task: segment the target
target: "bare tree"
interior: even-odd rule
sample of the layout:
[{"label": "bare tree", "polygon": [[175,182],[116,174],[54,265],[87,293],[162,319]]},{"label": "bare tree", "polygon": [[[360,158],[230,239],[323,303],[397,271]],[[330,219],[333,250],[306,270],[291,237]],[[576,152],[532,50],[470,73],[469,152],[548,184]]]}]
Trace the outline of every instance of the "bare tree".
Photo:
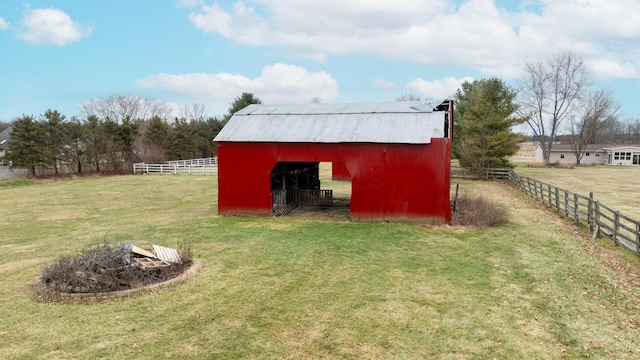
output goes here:
[{"label": "bare tree", "polygon": [[605,130],[617,121],[617,114],[620,108],[619,104],[615,102],[612,91],[599,90],[591,93],[577,106],[576,114],[569,117],[568,124],[569,135],[568,138],[573,152],[576,157],[576,164],[580,165],[583,156],[589,144],[594,144]]},{"label": "bare tree", "polygon": [[420,96],[413,94],[403,94],[395,99],[397,100],[395,101],[401,101],[399,102],[406,101],[420,101],[422,100]]},{"label": "bare tree", "polygon": [[312,98],[310,102],[310,103],[315,104],[319,104],[321,103],[321,99],[320,98],[316,96],[317,97]]},{"label": "bare tree", "polygon": [[640,119],[627,118],[627,119],[615,122],[615,123],[609,130],[610,133],[608,134],[610,142],[618,144],[640,144]]},{"label": "bare tree", "polygon": [[185,105],[182,110],[181,117],[190,122],[193,121],[203,121],[207,118],[207,114],[205,106],[203,103],[194,103],[189,105]]},{"label": "bare tree", "polygon": [[570,51],[555,56],[544,62],[530,62],[526,63],[525,76],[521,82],[520,93],[520,105],[524,115],[528,118],[527,122],[541,146],[545,163],[549,163],[549,155],[557,132],[565,119],[572,115],[575,103],[583,97],[585,92],[590,85],[584,59],[580,56]]},{"label": "bare tree", "polygon": [[82,105],[83,112],[86,116],[93,115],[97,116],[102,119],[109,119],[118,123],[122,122],[125,118],[133,121],[140,120],[146,120],[156,116],[165,119],[169,118],[171,113],[170,107],[165,102],[157,101],[134,95],[118,95],[114,94],[103,98],[92,99]]}]

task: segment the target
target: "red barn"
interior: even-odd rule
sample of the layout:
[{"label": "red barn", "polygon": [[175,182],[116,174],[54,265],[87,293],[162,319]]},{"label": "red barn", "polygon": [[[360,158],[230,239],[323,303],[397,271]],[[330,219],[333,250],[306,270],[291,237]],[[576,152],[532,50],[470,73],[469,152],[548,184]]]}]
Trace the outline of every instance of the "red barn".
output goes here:
[{"label": "red barn", "polygon": [[418,102],[360,103],[346,104],[258,105],[251,105],[235,114],[214,140],[218,147],[218,210],[221,215],[244,215],[271,216],[276,209],[293,200],[299,191],[319,191],[318,162],[332,162],[342,178],[349,177],[352,185],[350,204],[351,219],[358,220],[414,221],[424,223],[447,223],[451,221],[450,188],[450,170],[453,103],[448,100],[433,106]]}]

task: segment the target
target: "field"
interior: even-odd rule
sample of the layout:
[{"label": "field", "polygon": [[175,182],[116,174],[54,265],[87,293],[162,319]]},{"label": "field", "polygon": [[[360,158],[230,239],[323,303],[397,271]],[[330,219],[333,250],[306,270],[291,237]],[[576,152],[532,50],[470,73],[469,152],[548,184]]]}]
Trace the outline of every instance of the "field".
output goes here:
[{"label": "field", "polygon": [[[57,181],[0,180],[0,342],[0,358],[195,358],[266,358],[289,359],[321,358],[414,359],[492,359],[637,358],[640,354],[640,267],[635,260],[604,241],[592,243],[573,227],[505,184],[475,181],[459,182],[463,191],[486,194],[510,210],[511,222],[502,228],[487,230],[380,223],[354,223],[342,218],[287,217],[273,218],[216,217],[216,178],[212,176],[168,176],[99,177]],[[98,302],[46,303],[37,301],[29,289],[43,267],[62,254],[73,254],[99,242],[122,243],[134,242],[141,246],[191,244],[194,257],[203,265],[196,277],[183,283],[129,297]],[[348,194],[348,184],[327,182],[327,186]]]},{"label": "field", "polygon": [[640,219],[640,173],[640,167],[618,166],[598,166],[578,167],[573,169],[551,168],[528,168],[523,165],[515,169],[519,175],[526,176],[587,197],[593,192],[595,200],[599,201],[607,206],[635,219]]}]

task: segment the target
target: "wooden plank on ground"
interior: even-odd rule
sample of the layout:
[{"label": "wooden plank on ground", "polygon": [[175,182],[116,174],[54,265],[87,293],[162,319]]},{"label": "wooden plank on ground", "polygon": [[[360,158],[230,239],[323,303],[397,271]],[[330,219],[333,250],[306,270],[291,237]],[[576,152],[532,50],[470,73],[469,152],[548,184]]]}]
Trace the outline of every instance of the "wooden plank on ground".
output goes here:
[{"label": "wooden plank on ground", "polygon": [[162,260],[157,260],[150,258],[134,258],[133,262],[137,266],[145,270],[153,268],[161,267],[170,266],[170,263],[167,262]]},{"label": "wooden plank on ground", "polygon": [[176,249],[161,246],[157,245],[152,245],[154,251],[158,259],[166,261],[172,263],[182,263],[181,259]]},{"label": "wooden plank on ground", "polygon": [[131,249],[132,252],[139,255],[151,258],[156,258],[156,256],[152,253],[137,246],[133,246]]}]

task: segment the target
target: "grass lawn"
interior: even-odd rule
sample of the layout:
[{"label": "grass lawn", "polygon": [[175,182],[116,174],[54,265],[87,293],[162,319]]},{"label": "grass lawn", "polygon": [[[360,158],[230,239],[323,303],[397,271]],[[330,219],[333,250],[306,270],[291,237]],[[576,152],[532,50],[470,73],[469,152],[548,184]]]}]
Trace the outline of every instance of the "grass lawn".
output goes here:
[{"label": "grass lawn", "polygon": [[[216,216],[216,176],[106,176],[60,181],[0,180],[0,358],[251,358],[484,359],[637,358],[640,354],[639,286],[634,286],[639,264],[606,243],[593,243],[579,236],[578,231],[505,184],[485,182],[459,182],[463,190],[486,194],[510,210],[512,222],[501,228],[482,231],[456,228],[380,223],[358,223],[338,218],[253,218]],[[181,242],[190,242],[202,268],[194,279],[161,290],[108,301],[48,304],[36,301],[27,286],[37,278],[42,268],[60,254],[72,254],[98,242],[135,242],[146,249],[152,244],[176,247]]]},{"label": "grass lawn", "polygon": [[550,168],[528,168],[523,165],[515,169],[519,175],[529,177],[584,196],[589,196],[590,191],[594,193],[594,199],[599,201],[609,207],[635,219],[640,219],[640,181],[640,167],[634,166],[593,166],[579,167],[572,169]]}]

